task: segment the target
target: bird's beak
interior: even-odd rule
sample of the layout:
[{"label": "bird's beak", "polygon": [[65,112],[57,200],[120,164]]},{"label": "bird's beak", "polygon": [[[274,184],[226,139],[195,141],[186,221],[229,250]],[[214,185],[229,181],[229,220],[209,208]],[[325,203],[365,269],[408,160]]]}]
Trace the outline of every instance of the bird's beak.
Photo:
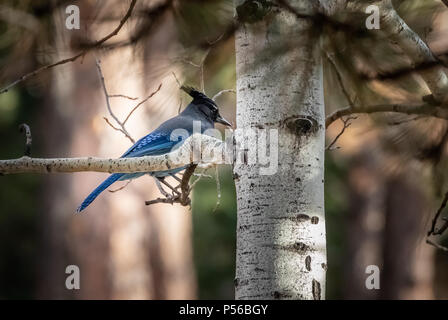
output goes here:
[{"label": "bird's beak", "polygon": [[218,114],[217,118],[216,118],[215,122],[220,123],[226,126],[231,126],[231,123],[225,119],[220,115]]}]

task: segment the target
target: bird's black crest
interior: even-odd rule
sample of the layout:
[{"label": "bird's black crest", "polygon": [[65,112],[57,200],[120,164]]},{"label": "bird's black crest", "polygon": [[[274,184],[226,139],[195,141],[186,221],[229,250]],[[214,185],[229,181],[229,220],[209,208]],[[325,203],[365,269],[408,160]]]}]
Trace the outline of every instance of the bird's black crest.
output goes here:
[{"label": "bird's black crest", "polygon": [[218,108],[215,102],[203,93],[190,86],[182,86],[181,89],[185,91],[187,93],[192,97],[193,97],[193,101],[197,104],[201,103],[207,105],[209,108],[214,109],[218,109]]}]

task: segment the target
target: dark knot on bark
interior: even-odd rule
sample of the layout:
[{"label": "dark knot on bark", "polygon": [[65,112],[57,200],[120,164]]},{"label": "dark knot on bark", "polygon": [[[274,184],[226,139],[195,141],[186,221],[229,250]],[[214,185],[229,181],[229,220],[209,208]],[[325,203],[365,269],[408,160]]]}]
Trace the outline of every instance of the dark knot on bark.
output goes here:
[{"label": "dark knot on bark", "polygon": [[310,116],[294,116],[287,118],[285,121],[286,127],[293,133],[300,136],[307,135],[311,134],[316,132],[318,128],[318,124],[317,120]]},{"label": "dark knot on bark", "polygon": [[265,0],[246,0],[241,4],[236,7],[237,17],[238,21],[242,23],[254,23],[260,21],[270,12],[272,7],[275,3]]}]

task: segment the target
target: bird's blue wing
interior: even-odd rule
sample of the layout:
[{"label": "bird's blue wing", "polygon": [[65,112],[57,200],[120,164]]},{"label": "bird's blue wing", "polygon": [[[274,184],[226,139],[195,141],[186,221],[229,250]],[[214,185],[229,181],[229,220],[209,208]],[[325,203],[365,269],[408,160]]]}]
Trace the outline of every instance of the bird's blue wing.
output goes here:
[{"label": "bird's blue wing", "polygon": [[139,140],[129,149],[121,157],[135,157],[151,155],[158,155],[170,152],[174,146],[179,142],[177,141],[171,141],[169,133],[159,132],[153,132],[144,137]]},{"label": "bird's blue wing", "polygon": [[[171,152],[174,147],[180,142],[181,139],[172,141],[170,138],[170,134],[156,130],[139,140],[129,149],[121,157],[135,157],[151,155],[159,155]],[[136,178],[146,174],[145,172],[139,172],[135,173],[117,173],[113,174],[95,189],[83,202],[77,210],[79,212],[83,210],[94,201],[96,197],[113,183],[119,180],[127,180]],[[183,170],[183,167],[165,171],[160,171],[157,175],[164,176]]]}]

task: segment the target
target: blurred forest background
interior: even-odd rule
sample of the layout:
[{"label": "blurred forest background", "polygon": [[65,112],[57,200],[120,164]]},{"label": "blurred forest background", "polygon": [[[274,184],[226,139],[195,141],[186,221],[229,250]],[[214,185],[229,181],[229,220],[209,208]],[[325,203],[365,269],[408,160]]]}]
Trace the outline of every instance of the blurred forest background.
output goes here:
[{"label": "blurred forest background", "polygon": [[[9,175],[0,177],[0,298],[103,299],[181,299],[185,298],[232,299],[235,258],[236,203],[231,167],[219,168],[220,194],[217,190],[214,169],[210,169],[195,187],[192,208],[159,204],[147,207],[143,201],[158,197],[153,178],[143,177],[114,193],[105,192],[83,214],[75,215],[75,209],[84,198],[106,175],[98,173],[39,175]],[[228,29],[234,16],[233,1],[175,1],[139,0],[133,14],[118,34],[97,50],[93,50],[74,62],[45,71],[0,95],[0,159],[23,156],[24,138],[17,128],[22,123],[30,124],[33,135],[32,155],[36,157],[118,156],[131,145],[123,134],[111,128],[102,117],[110,118],[94,61],[99,58],[109,93],[139,98],[135,100],[120,97],[111,99],[113,111],[122,120],[132,108],[162,85],[161,89],[132,115],[127,124],[128,131],[137,140],[187,105],[191,99],[180,91],[172,73],[176,74],[182,82],[201,88],[210,96],[235,86],[234,38]],[[325,188],[328,241],[327,299],[448,299],[448,254],[425,243],[425,233],[446,189],[447,145],[447,125],[445,120],[406,116],[359,116],[337,142],[338,149],[326,152]],[[0,5],[0,87],[41,66],[73,55],[114,30],[128,8],[130,1],[81,0],[77,1],[3,0]],[[365,101],[388,101],[424,95],[415,78],[410,76],[374,81],[363,80],[350,67],[355,60],[369,70],[373,65],[394,66],[403,62],[399,54],[380,44],[382,39],[359,35],[355,40],[339,33],[332,35],[339,49],[331,54],[345,71],[341,73],[352,94]],[[436,0],[395,1],[399,13],[436,53],[448,52],[448,8]],[[324,53],[325,100],[328,113],[348,104],[338,88],[338,75]],[[227,92],[217,99],[223,117],[235,122],[235,94]],[[81,268],[81,290],[65,289],[65,267],[74,264]],[[67,30],[65,9],[70,3],[80,7],[81,30]],[[378,265],[381,270],[381,290],[366,290],[367,265]],[[342,124],[334,123],[327,132],[329,142],[340,132]],[[448,239],[442,239],[441,245],[448,245]]]}]

